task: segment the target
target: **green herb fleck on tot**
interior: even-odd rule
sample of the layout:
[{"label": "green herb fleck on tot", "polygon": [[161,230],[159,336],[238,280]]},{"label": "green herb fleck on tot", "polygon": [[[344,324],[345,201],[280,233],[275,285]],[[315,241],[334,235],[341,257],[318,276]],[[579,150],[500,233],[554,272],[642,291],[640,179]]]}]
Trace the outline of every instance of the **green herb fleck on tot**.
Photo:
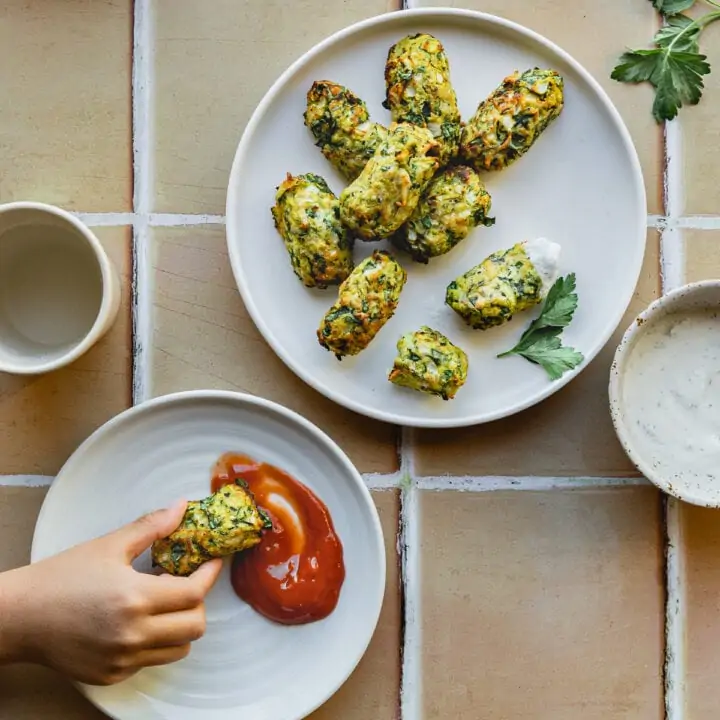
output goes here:
[{"label": "green herb fleck on tot", "polygon": [[710,5],[718,9],[694,19],[680,13],[694,6],[696,0],[650,0],[655,8],[664,16],[666,23],[655,36],[653,40],[655,47],[650,49],[629,50],[623,54],[610,77],[621,82],[634,83],[648,82],[656,89],[652,112],[657,121],[672,120],[683,105],[696,105],[700,101],[704,87],[703,77],[712,71],[706,56],[700,52],[699,38],[703,30],[711,23],[720,19],[720,3],[710,0],[704,0]]},{"label": "green herb fleck on tot", "polygon": [[273,528],[272,520],[267,512],[263,508],[258,507],[258,511],[263,521],[263,529],[268,530]]},{"label": "green herb fleck on tot", "polygon": [[562,346],[560,338],[563,328],[570,324],[579,299],[576,293],[576,278],[573,272],[566,277],[560,277],[554,284],[548,293],[546,300],[540,315],[534,320],[523,334],[516,346],[497,357],[504,357],[515,354],[521,356],[545,369],[551,380],[557,380],[567,371],[576,367],[584,360],[584,356],[573,348]]}]

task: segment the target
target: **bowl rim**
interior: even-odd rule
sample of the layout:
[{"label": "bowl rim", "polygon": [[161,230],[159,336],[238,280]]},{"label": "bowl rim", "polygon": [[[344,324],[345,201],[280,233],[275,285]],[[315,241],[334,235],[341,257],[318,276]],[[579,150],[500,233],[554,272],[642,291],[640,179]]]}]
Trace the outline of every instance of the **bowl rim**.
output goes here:
[{"label": "bowl rim", "polygon": [[[53,496],[63,475],[72,471],[73,465],[87,448],[115,430],[117,426],[156,408],[189,401],[218,400],[263,409],[306,431],[314,441],[323,446],[344,468],[347,477],[359,490],[364,510],[369,518],[377,545],[375,560],[378,570],[376,587],[367,592],[366,604],[374,606],[371,629],[364,643],[349,660],[347,670],[337,684],[317,696],[311,707],[303,708],[302,715],[290,717],[286,720],[300,720],[316,710],[338,692],[347,681],[365,655],[378,626],[387,584],[387,566],[384,535],[378,511],[368,487],[361,474],[341,447],[328,435],[312,422],[293,410],[271,400],[241,392],[220,390],[189,390],[162,395],[131,407],[119,413],[98,428],[78,446],[59,471],[45,497],[34,528],[31,549],[31,564],[52,555],[40,555],[37,541],[39,528],[48,511],[49,501]],[[75,682],[79,690],[97,704],[94,693],[98,689]]]},{"label": "bowl rim", "polygon": [[245,273],[238,248],[240,244],[236,230],[239,218],[233,201],[252,138],[267,109],[297,72],[330,47],[369,28],[394,23],[402,24],[415,19],[454,19],[495,26],[512,31],[538,44],[559,57],[573,69],[594,92],[617,130],[632,167],[634,190],[638,198],[636,228],[639,250],[632,259],[636,284],[640,275],[647,244],[647,199],[642,170],[637,151],[624,121],[607,93],[591,73],[569,53],[543,35],[525,26],[493,14],[458,8],[428,7],[381,14],[354,23],[330,35],[295,60],[275,81],[257,105],[240,138],[231,167],[226,198],[226,239],[231,268],[242,300],[252,320],[265,341],[290,370],[309,386],[335,403],[367,417],[399,425],[422,428],[451,428],[475,426],[514,415],[541,402],[565,386],[586,368],[608,342],[622,320],[632,298],[632,292],[628,293],[626,301],[608,321],[580,365],[557,380],[548,383],[545,389],[500,411],[468,415],[460,418],[416,417],[373,408],[345,396],[317,378],[287,352],[263,318],[262,314],[247,288]]},{"label": "bowl rim", "polygon": [[[680,490],[677,486],[663,478],[643,457],[632,442],[630,433],[624,420],[621,387],[625,372],[626,363],[635,344],[654,322],[670,312],[684,298],[698,294],[707,289],[720,290],[720,278],[687,283],[677,287],[656,299],[637,315],[625,331],[615,351],[610,370],[608,388],[610,414],[614,429],[619,441],[630,460],[651,483],[669,495],[685,502],[707,508],[720,508],[720,494],[717,500],[712,501],[696,493]],[[720,311],[720,297],[717,306]]]}]

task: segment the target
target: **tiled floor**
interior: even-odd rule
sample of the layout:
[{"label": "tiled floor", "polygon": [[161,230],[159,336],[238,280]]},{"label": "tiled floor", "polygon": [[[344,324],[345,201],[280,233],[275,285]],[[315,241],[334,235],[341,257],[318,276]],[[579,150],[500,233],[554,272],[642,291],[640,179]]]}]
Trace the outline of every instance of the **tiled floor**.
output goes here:
[{"label": "tiled floor", "polygon": [[0,132],[0,198],[3,202],[30,199],[58,204],[67,209],[88,212],[113,212],[130,210],[132,194],[131,60],[133,9],[130,0],[107,0],[97,3],[74,0],[59,3],[52,0],[6,0],[0,8],[0,84],[2,88]]},{"label": "tiled floor", "polygon": [[[340,1],[327,3],[316,0],[300,0],[289,4],[280,0],[213,0],[210,13],[206,3],[195,0],[156,0],[155,32],[156,52],[153,68],[156,80],[156,108],[153,150],[156,169],[151,208],[156,213],[224,213],[227,179],[234,152],[245,124],[267,88],[288,65],[312,45],[348,24],[399,7],[391,0]],[[227,68],[242,68],[240,72],[229,74]]]},{"label": "tiled floor", "polygon": [[[205,0],[5,0],[0,10],[0,201],[42,199],[85,214],[123,275],[124,304],[118,323],[98,347],[69,369],[33,381],[0,376],[0,571],[27,562],[33,526],[48,483],[78,443],[100,424],[136,400],[187,388],[228,387],[268,397],[297,409],[332,435],[365,474],[380,512],[387,542],[388,588],[380,624],[369,651],[348,684],[313,717],[319,720],[445,720],[659,720],[664,717],[663,678],[667,687],[668,720],[704,720],[715,717],[720,703],[720,553],[720,514],[670,503],[666,525],[663,499],[635,471],[616,442],[605,406],[608,368],[618,334],[579,379],[542,404],[507,421],[456,432],[410,432],[363,418],[332,404],[296,379],[262,341],[242,305],[227,262],[222,218],[229,167],[244,124],[272,80],[299,54],[333,31],[367,16],[401,9],[393,0]],[[630,128],[641,158],[648,192],[649,229],[645,266],[628,314],[619,328],[661,292],[687,280],[720,277],[720,71],[707,78],[704,100],[667,128],[667,145],[650,115],[651,92],[614,83],[608,74],[622,49],[646,45],[660,22],[648,0],[460,0],[451,4],[507,16],[550,37],[577,57],[607,89]],[[0,668],[0,720],[89,720],[102,717],[62,678],[36,668]],[[711,61],[720,68],[720,22],[703,39]],[[665,648],[665,591],[670,607],[670,645]],[[410,6],[441,4],[441,0],[410,0]]]},{"label": "tiled floor", "polygon": [[[685,179],[681,194],[682,205],[677,212],[689,215],[717,215],[720,211],[720,187],[715,180],[720,162],[720,128],[712,115],[718,106],[711,103],[700,103],[692,112],[688,113],[682,124],[681,140],[683,149],[682,156],[682,169]],[[720,68],[720,24],[715,24],[707,29],[703,39],[703,50],[712,68]],[[714,72],[705,81],[705,92],[710,97],[720,95],[720,73]],[[709,9],[705,3],[697,3],[692,12],[696,16],[704,13]]]},{"label": "tiled floor", "polygon": [[634,487],[589,490],[507,491],[470,493],[423,491],[419,502],[423,528],[421,545],[422,567],[423,708],[425,719],[467,718],[533,720],[546,717],[561,720],[623,718],[654,720],[662,716],[662,618],[664,590],[662,580],[662,539],[659,527],[660,501],[655,489]]}]

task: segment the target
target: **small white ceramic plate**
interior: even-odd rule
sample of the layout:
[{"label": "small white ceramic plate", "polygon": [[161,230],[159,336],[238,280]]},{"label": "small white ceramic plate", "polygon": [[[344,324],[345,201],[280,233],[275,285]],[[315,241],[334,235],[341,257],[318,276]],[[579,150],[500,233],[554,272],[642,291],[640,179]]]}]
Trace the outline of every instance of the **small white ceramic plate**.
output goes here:
[{"label": "small white ceramic plate", "polygon": [[315,491],[328,508],[344,548],[346,577],[336,610],[323,621],[300,626],[281,626],[265,619],[236,597],[230,585],[228,562],[207,600],[207,631],[186,659],[172,665],[144,670],[131,679],[112,687],[80,687],[97,706],[117,720],[300,720],[329,698],[349,676],[368,646],[379,616],[385,583],[384,542],[377,512],[363,480],[343,452],[314,425],[279,405],[257,398],[233,393],[202,391],[166,396],[124,412],[95,432],[70,458],[54,482],[43,505],[34,536],[32,555],[33,562],[112,530],[153,509],[166,506],[179,497],[200,498],[208,495],[212,464],[225,451],[238,451],[282,468]]},{"label": "small white ceramic plate", "polygon": [[[251,118],[239,145],[232,170],[227,201],[227,233],[231,262],[243,299],[260,332],[283,361],[308,384],[335,401],[367,416],[410,426],[445,427],[470,425],[510,415],[538,402],[568,383],[582,367],[552,383],[542,369],[517,356],[498,360],[495,355],[513,346],[536,313],[523,313],[506,326],[485,332],[470,330],[444,303],[447,284],[495,251],[541,235],[562,244],[561,273],[576,272],[580,306],[563,340],[585,354],[586,364],[597,354],[619,323],[630,300],[640,272],[646,238],[646,202],[640,167],[626,128],[600,85],[567,53],[534,32],[496,17],[464,10],[430,9],[391,13],[356,24],[321,43],[290,67],[271,88]],[[565,77],[565,109],[526,156],[504,171],[484,175],[497,223],[492,229],[478,228],[452,252],[423,266],[397,253],[409,276],[396,313],[363,353],[339,362],[316,342],[316,327],[337,296],[336,289],[310,291],[293,274],[284,245],[273,226],[270,210],[276,188],[286,175],[312,172],[324,176],[338,195],[345,184],[321,154],[303,120],[307,91],[315,79],[328,79],[346,85],[366,101],[373,120],[388,124],[390,114],[381,107],[385,91],[383,71],[389,46],[406,35],[420,32],[433,33],[445,45],[463,119],[468,119],[481,101],[511,72],[537,66],[556,68]],[[469,354],[468,382],[450,403],[390,384],[387,380],[400,336],[425,324],[443,332]],[[385,244],[356,242],[356,261]]]},{"label": "small white ceramic plate", "polygon": [[[710,422],[707,418],[716,418],[720,409],[713,411],[699,403],[693,431],[685,430],[688,426],[677,414],[687,412],[687,395],[677,395],[672,414],[665,417],[651,417],[661,411],[654,408],[660,393],[671,396],[680,388],[685,394],[691,386],[712,402],[715,387],[712,383],[716,369],[691,362],[673,362],[653,389],[653,393],[644,402],[654,410],[650,413],[642,412],[640,404],[632,405],[634,396],[637,403],[637,394],[627,391],[629,384],[638,381],[632,373],[649,364],[647,346],[642,356],[635,355],[638,341],[669,315],[680,321],[699,311],[720,312],[720,280],[707,280],[682,286],[655,301],[637,317],[626,331],[616,351],[610,373],[609,394],[611,416],[616,433],[629,458],[646,477],[663,491],[686,502],[706,507],[720,508],[720,469],[713,463],[718,454],[704,444],[718,426],[717,420]],[[673,454],[661,452],[657,443],[665,444],[672,441],[689,445],[692,449]],[[707,336],[708,345],[720,347],[720,340],[717,330]],[[698,385],[689,385],[687,377],[697,377]],[[700,392],[696,389],[705,378],[708,384]],[[646,421],[653,425],[653,435],[647,433]],[[668,403],[656,405],[667,411]],[[712,470],[711,475],[707,473],[708,463]],[[638,416],[642,417],[643,423],[637,423]],[[691,447],[702,438],[699,446]]]}]

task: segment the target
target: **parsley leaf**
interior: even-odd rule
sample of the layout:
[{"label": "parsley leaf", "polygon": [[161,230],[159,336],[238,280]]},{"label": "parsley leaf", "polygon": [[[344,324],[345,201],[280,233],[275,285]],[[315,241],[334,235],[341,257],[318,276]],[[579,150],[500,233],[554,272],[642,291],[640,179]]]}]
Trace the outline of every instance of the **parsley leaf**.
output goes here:
[{"label": "parsley leaf", "polygon": [[547,328],[536,333],[533,337],[532,343],[526,343],[524,347],[516,347],[510,352],[521,356],[532,362],[541,366],[547,373],[551,380],[557,380],[567,371],[573,369],[583,361],[584,356],[573,348],[562,346],[559,336],[560,328]]},{"label": "parsley leaf", "polygon": [[628,50],[620,58],[618,63],[611,73],[611,78],[621,82],[632,83],[648,82],[656,89],[652,112],[657,121],[672,120],[683,105],[695,105],[700,101],[704,87],[703,77],[712,71],[706,56],[700,52],[699,39],[705,27],[720,18],[720,11],[710,12],[695,20],[679,13],[693,5],[695,0],[651,0],[654,6],[666,16],[666,23],[656,34],[653,40],[655,47],[651,49]]},{"label": "parsley leaf", "polygon": [[566,277],[560,277],[554,284],[548,293],[546,300],[540,315],[534,320],[523,334],[515,347],[497,356],[504,357],[515,354],[521,356],[545,369],[551,380],[557,380],[567,371],[577,367],[584,359],[584,355],[572,348],[562,346],[560,336],[563,328],[570,324],[579,300],[576,291],[576,278],[573,272]]},{"label": "parsley leaf", "polygon": [[661,13],[666,16],[671,16],[679,13],[691,8],[694,4],[695,0],[651,0],[654,7]]},{"label": "parsley leaf", "polygon": [[548,293],[541,315],[532,322],[521,338],[521,342],[534,331],[544,328],[552,327],[561,328],[567,326],[571,321],[578,302],[578,298],[575,292],[576,286],[576,277],[574,273],[570,273],[566,278],[560,277],[553,285]]},{"label": "parsley leaf", "polygon": [[674,51],[678,52],[699,53],[699,38],[701,30],[700,26],[695,24],[692,19],[684,15],[679,15],[667,19],[666,24],[655,34],[654,41],[657,46],[662,49],[669,48],[672,43]]}]

